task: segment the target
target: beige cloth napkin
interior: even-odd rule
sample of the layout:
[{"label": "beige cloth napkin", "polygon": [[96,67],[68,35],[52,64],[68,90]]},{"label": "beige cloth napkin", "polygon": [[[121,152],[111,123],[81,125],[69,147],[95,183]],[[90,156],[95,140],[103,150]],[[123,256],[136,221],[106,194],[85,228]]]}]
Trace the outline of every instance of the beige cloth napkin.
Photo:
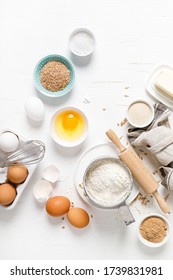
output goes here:
[{"label": "beige cloth napkin", "polygon": [[158,126],[148,131],[141,133],[133,143],[134,146],[139,147],[144,147],[154,155],[157,159],[163,166],[167,166],[169,164],[173,161],[173,130],[167,127],[162,126]]}]

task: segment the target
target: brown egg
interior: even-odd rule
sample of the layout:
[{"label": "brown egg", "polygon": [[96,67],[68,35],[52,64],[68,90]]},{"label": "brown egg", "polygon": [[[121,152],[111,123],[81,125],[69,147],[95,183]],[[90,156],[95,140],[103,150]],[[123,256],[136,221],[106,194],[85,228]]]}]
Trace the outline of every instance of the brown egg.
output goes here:
[{"label": "brown egg", "polygon": [[86,227],[89,223],[89,216],[88,214],[84,209],[75,207],[76,208],[72,208],[68,211],[67,216],[68,220],[70,223],[71,224],[75,227],[80,228]]},{"label": "brown egg", "polygon": [[26,167],[27,166],[21,165],[13,165],[8,168],[7,177],[9,181],[15,184],[19,184],[23,182],[24,182],[28,175],[28,171]]},{"label": "brown egg", "polygon": [[46,204],[46,210],[49,215],[56,217],[63,215],[68,212],[68,211],[70,207],[70,203],[69,199],[63,196],[55,196],[49,199],[48,200]]},{"label": "brown egg", "polygon": [[16,191],[15,187],[14,187],[11,185],[7,183],[3,183],[5,184],[0,185],[0,205],[8,205],[13,202],[16,196]]}]

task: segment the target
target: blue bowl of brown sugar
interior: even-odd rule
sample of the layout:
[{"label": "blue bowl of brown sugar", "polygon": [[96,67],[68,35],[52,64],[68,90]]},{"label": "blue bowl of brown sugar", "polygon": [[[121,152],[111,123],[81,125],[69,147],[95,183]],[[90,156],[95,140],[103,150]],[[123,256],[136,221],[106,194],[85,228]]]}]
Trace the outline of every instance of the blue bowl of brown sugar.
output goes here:
[{"label": "blue bowl of brown sugar", "polygon": [[73,65],[70,60],[69,60],[65,57],[61,55],[56,54],[52,54],[44,57],[38,62],[35,68],[34,73],[34,82],[37,89],[40,93],[46,96],[55,98],[56,97],[61,97],[69,93],[71,90],[74,84],[75,78],[75,70]]}]

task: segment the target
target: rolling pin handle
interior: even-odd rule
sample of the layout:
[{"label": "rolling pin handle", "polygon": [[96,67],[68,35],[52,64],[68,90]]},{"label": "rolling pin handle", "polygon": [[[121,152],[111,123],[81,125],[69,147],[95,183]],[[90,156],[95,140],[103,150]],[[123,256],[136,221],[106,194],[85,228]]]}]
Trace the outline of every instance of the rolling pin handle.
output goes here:
[{"label": "rolling pin handle", "polygon": [[106,133],[106,134],[111,141],[116,145],[121,153],[126,150],[126,148],[120,141],[118,137],[112,129],[109,129]]},{"label": "rolling pin handle", "polygon": [[169,213],[170,215],[170,210],[169,206],[165,200],[159,193],[157,190],[156,191],[152,193],[155,198],[156,199],[159,206],[164,213]]}]

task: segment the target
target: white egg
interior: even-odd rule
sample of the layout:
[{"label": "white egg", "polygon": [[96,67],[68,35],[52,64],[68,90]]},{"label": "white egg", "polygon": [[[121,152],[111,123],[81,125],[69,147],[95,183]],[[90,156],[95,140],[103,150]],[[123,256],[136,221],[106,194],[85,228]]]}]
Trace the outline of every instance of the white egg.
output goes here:
[{"label": "white egg", "polygon": [[45,112],[45,108],[43,103],[39,98],[35,97],[32,97],[28,98],[25,104],[25,111],[28,117],[33,120],[36,121],[42,121],[44,118]]},{"label": "white egg", "polygon": [[14,133],[10,132],[5,132],[0,135],[0,149],[4,151],[5,152],[12,152],[16,150],[19,144],[19,139]]}]

